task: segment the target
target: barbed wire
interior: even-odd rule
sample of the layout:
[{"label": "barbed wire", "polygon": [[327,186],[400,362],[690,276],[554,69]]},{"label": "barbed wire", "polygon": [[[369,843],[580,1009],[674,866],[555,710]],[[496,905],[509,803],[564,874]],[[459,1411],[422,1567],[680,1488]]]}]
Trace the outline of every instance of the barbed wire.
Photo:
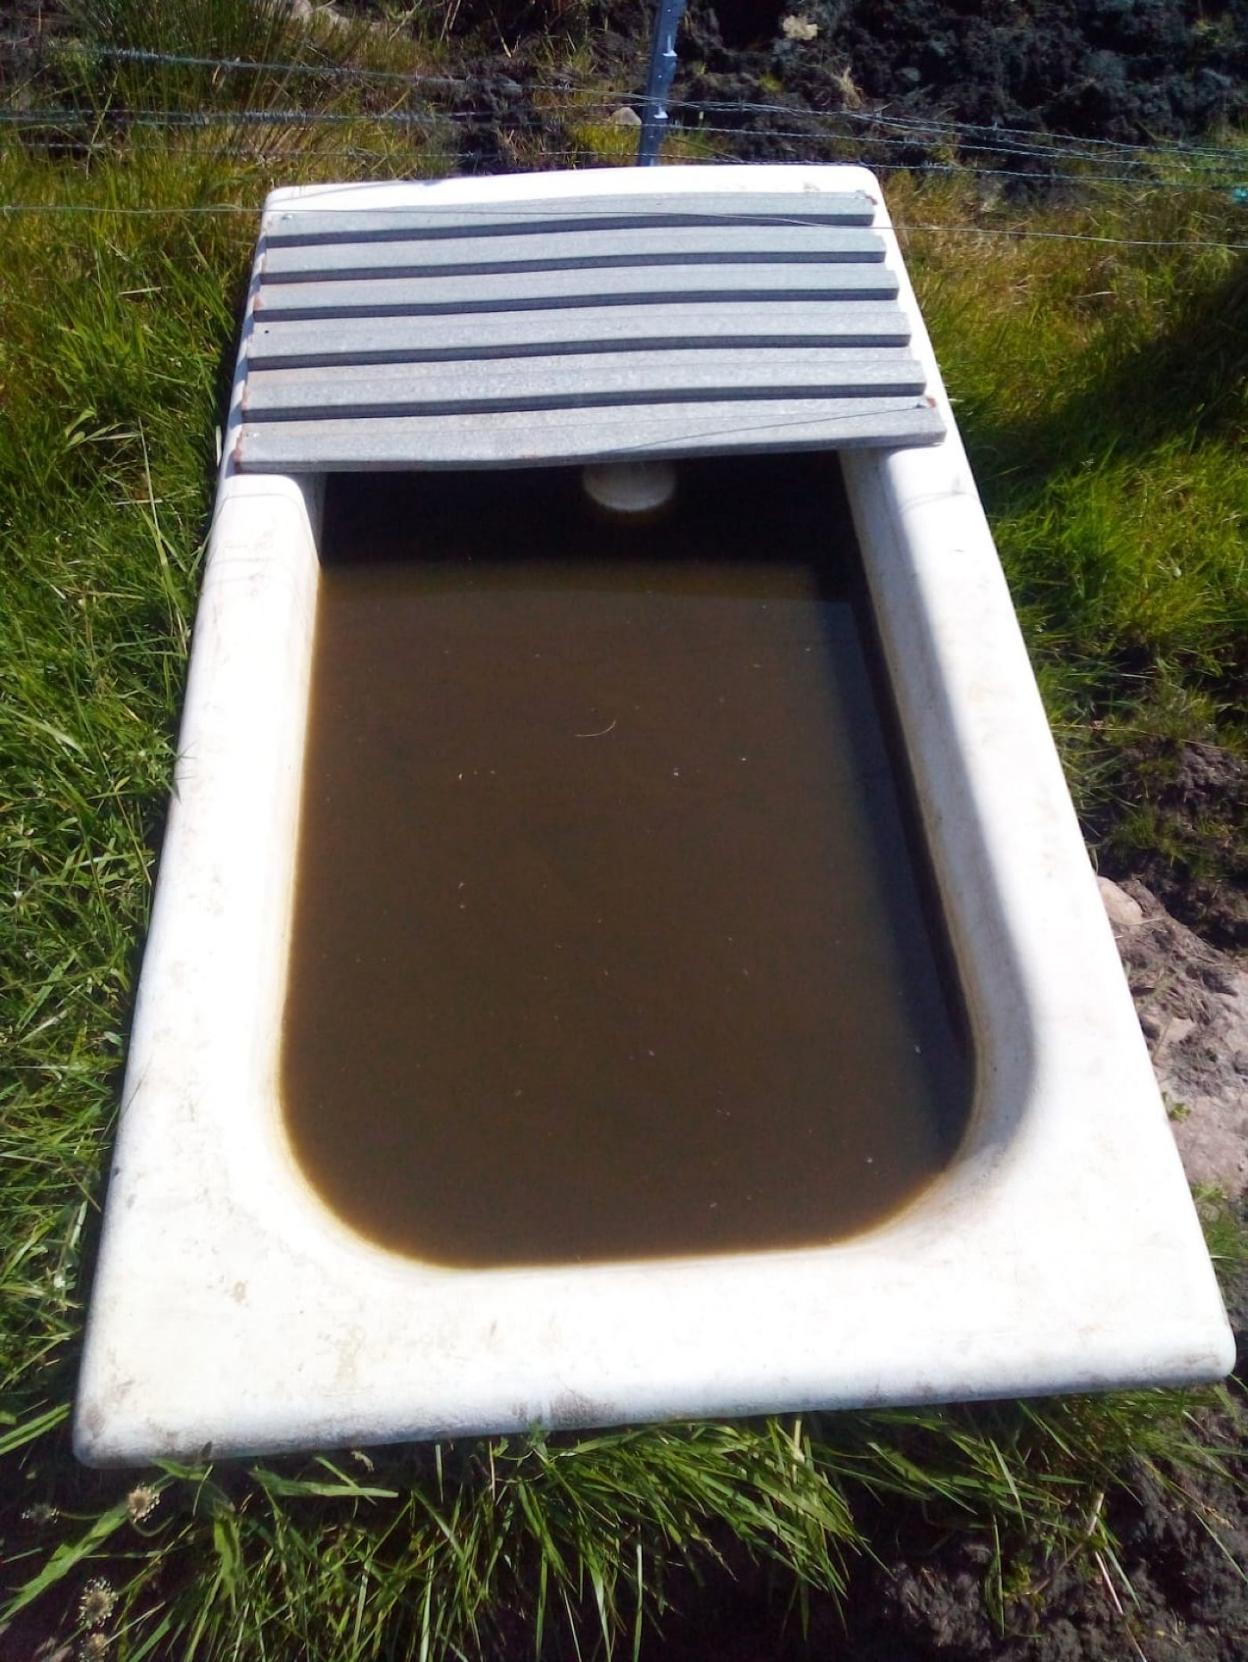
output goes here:
[{"label": "barbed wire", "polygon": [[487,112],[426,112],[403,111],[357,112],[316,112],[276,109],[247,109],[204,111],[102,109],[98,110],[40,110],[36,111],[0,111],[0,126],[9,128],[115,124],[153,128],[190,129],[237,125],[304,127],[376,124],[425,127],[442,123],[498,120]]},{"label": "barbed wire", "polygon": [[[1074,140],[1066,148],[979,142],[959,140],[958,149],[965,151],[1050,161],[1086,160],[1099,163],[1140,168],[1155,167],[1162,151],[1152,151],[1140,158],[1108,156],[1104,153],[1074,148]],[[698,123],[691,131],[729,131],[746,136],[752,133],[795,137],[808,136],[805,129],[787,133],[774,128],[724,127],[711,128]],[[915,136],[894,137],[872,133],[864,141],[873,145],[899,149],[913,149],[924,142]],[[852,111],[808,112],[789,110],[788,115],[798,118],[808,114],[811,121],[828,122],[852,119]],[[677,117],[683,109],[698,110],[697,104],[680,105],[673,101],[672,110]],[[1248,149],[1239,156],[1240,162],[1248,169]],[[724,111],[737,107],[724,105]]]},{"label": "barbed wire", "polygon": [[[338,159],[384,166],[390,159],[411,161],[412,153],[409,149],[400,153],[364,146],[320,146],[300,152],[279,148],[264,149],[257,144],[253,146],[218,146],[196,147],[193,158],[290,165],[292,161],[315,162]],[[38,148],[72,158],[89,159],[110,153],[110,147],[90,140],[50,140]],[[540,161],[584,159],[587,153],[583,147],[550,149],[543,146],[540,153]],[[126,153],[163,158],[168,153],[154,145],[128,145]],[[413,182],[411,174],[400,174],[387,179],[382,182]],[[344,181],[328,181],[337,184]]]},{"label": "barbed wire", "polygon": [[[883,112],[842,109],[835,112],[810,112],[832,115],[855,124],[877,124],[905,130],[927,130],[955,135],[966,132],[995,136],[1062,143],[1065,135],[1039,133],[1034,130],[978,123],[943,121],[939,119],[891,116]],[[1248,155],[1248,146],[1203,147],[1176,140],[1152,145],[1082,136],[1069,142],[1128,153],[1155,154],[1159,152],[1227,158],[1243,163]],[[672,108],[695,107],[724,112],[770,113],[792,115],[802,113],[790,105],[744,101],[695,101],[673,96]]]},{"label": "barbed wire", "polygon": [[[806,111],[788,104],[750,101],[675,99],[673,115],[782,115],[802,126],[776,127],[708,121],[670,128],[671,136],[728,138],[753,149],[768,142],[855,148],[852,159],[881,172],[1015,180],[1044,185],[1127,187],[1137,194],[1189,191],[1245,193],[1244,177],[1224,177],[1229,161],[1248,171],[1248,149],[1179,143],[1151,146],[1036,132],[1023,128],[895,115],[876,110]],[[27,150],[90,157],[112,150],[117,129],[123,129],[131,153],[158,153],[160,145],[139,143],[131,134],[213,132],[247,127],[271,133],[377,127],[425,135],[449,130],[473,139],[486,127],[505,142],[541,139],[537,128],[526,129],[510,110],[394,108],[379,110],[312,110],[292,108],[186,109],[0,109],[0,130],[15,134]],[[112,61],[256,74],[321,77],[438,92],[488,88],[495,75],[445,76],[344,64],[217,57],[68,42],[56,49]],[[535,116],[605,125],[613,111],[645,102],[640,94],[587,87],[588,103],[566,76],[555,86],[548,82],[515,83],[515,96],[541,94],[564,102],[537,106]],[[1030,236],[1143,247],[1183,247],[1240,251],[1248,245],[1234,241],[1103,238],[1088,234],[979,226],[914,225],[907,229],[983,235]],[[251,206],[223,203],[178,207],[128,208],[109,204],[0,202],[0,213],[255,213]],[[976,154],[1038,163],[1035,167],[991,167],[940,160],[877,160],[873,152],[907,150],[934,144],[932,134]],[[276,165],[284,156],[275,146],[266,155],[256,142],[195,148],[196,155]],[[379,143],[374,149],[360,144],[295,152],[305,157],[384,163],[388,154]],[[1171,162],[1199,158],[1211,171],[1196,178],[1158,179],[1154,172],[1162,158]],[[585,158],[594,146],[538,150],[535,162]],[[714,157],[722,165],[742,164],[746,157]]]},{"label": "barbed wire", "polygon": [[[129,129],[179,131],[209,130],[233,126],[302,129],[374,125],[433,132],[445,127],[493,126],[508,132],[508,123],[489,111],[410,112],[318,112],[248,109],[231,111],[0,111],[0,128],[21,134],[49,129],[58,132],[75,127],[97,130],[104,126],[123,126]],[[965,173],[975,177],[1011,178],[1036,184],[1125,185],[1146,192],[1240,190],[1248,183],[1248,156],[1243,157],[1245,172],[1236,178],[1212,173],[1193,179],[1165,179],[1082,168],[1078,171],[1063,171],[1062,164],[1088,153],[1058,151],[1044,157],[1043,168],[993,168],[927,161],[888,163],[868,157],[866,164],[880,171]],[[909,141],[828,131],[821,133],[805,128],[756,130],[702,122],[695,127],[671,127],[670,136],[733,138],[739,142],[775,141],[833,144],[861,144],[863,150],[912,148]],[[578,117],[581,124],[607,125],[605,118],[594,122],[594,112],[577,107],[562,113]],[[968,146],[995,155],[993,146]],[[34,141],[41,148],[48,148],[51,141]]]},{"label": "barbed wire", "polygon": [[[897,231],[1061,241],[1143,249],[1204,250],[1248,253],[1248,242],[1182,238],[1170,239],[1117,237],[1100,234],[1044,230],[1036,228],[952,224],[893,220],[890,229]],[[111,214],[127,217],[146,217],[164,215],[246,215],[259,219],[261,210],[255,205],[227,203],[201,204],[120,205],[116,204],[0,202],[0,215],[70,215]],[[544,220],[549,218],[551,207],[522,209],[515,203],[418,204],[421,214],[442,211],[459,215],[476,211],[486,217],[505,212],[510,219],[526,212]],[[395,213],[395,204],[352,203],[352,212]],[[350,188],[348,184],[334,181],[321,185],[310,183],[307,189]],[[707,222],[718,223],[722,216],[707,212]],[[586,170],[587,180],[592,178],[593,169]]]},{"label": "barbed wire", "polygon": [[[1005,125],[890,114],[881,110],[805,111],[794,105],[768,101],[697,99],[673,95],[672,108],[720,113],[779,114],[792,118],[807,115],[820,120],[837,119],[859,125],[880,125],[908,133],[979,134],[981,140],[1024,140],[1025,147],[978,142],[963,147],[1042,156],[1053,150],[1072,155],[1071,145],[1092,147],[1085,159],[1095,160],[1109,151],[1124,158],[1120,165],[1144,165],[1159,152],[1245,162],[1248,149],[1235,146],[1205,146],[1175,139],[1156,145],[1085,136],[1070,136]],[[380,70],[358,65],[223,58],[163,52],[151,49],[100,46],[90,43],[66,43],[56,49],[107,60],[252,73],[317,76],[346,80],[443,89],[481,87],[494,78],[491,74],[464,77],[428,75],[418,71]],[[593,93],[601,104],[644,105],[645,95],[632,91],[611,89],[565,77],[555,81],[517,82],[518,90],[565,94],[581,90]],[[1146,158],[1138,162],[1126,162],[1127,156]]]},{"label": "barbed wire", "polygon": [[374,69],[366,66],[310,62],[301,60],[277,62],[236,58],[223,59],[196,55],[170,53],[147,49],[97,46],[91,43],[62,43],[55,49],[69,56],[84,55],[103,60],[176,67],[206,68],[225,71],[283,75],[307,75],[364,82],[393,83],[450,89],[473,84],[470,77],[432,75],[411,71]]},{"label": "barbed wire", "polygon": [[[200,112],[112,109],[104,111],[76,110],[0,111],[0,122],[10,127],[94,124],[102,118],[121,123],[130,120],[174,126],[229,124],[231,111]],[[441,119],[457,121],[498,120],[495,113],[467,111],[430,112],[420,118],[413,112],[336,112],[253,110],[243,109],[232,113],[241,120],[284,122],[291,125],[344,124],[352,120],[410,122]],[[1099,153],[1071,148],[1064,149],[972,143],[959,146],[971,152],[1036,159],[1049,163],[1076,159],[1101,163],[1110,159]],[[758,129],[700,122],[690,127],[672,127],[672,132],[707,133],[745,138],[752,136],[808,140],[816,135],[808,127],[785,129]],[[541,113],[593,119],[596,113],[609,120],[608,99],[598,105],[572,104],[544,108]],[[864,141],[877,148],[912,149],[918,141],[911,138],[872,134]],[[831,123],[847,118],[848,112],[809,112],[810,122]],[[1118,165],[1142,168],[1157,166],[1156,153],[1145,159],[1124,158]],[[1248,150],[1238,157],[1248,172]],[[798,119],[807,113],[791,109],[788,114]],[[1123,175],[1105,175],[1117,181],[1129,182]],[[832,138],[849,140],[853,135],[830,134]],[[679,116],[681,106],[672,106]]]},{"label": "barbed wire", "polygon": [[[1138,194],[1233,192],[1248,187],[1248,168],[1242,178],[1207,177],[1196,180],[1162,180],[1085,170],[1076,172],[966,166],[952,162],[891,162],[863,156],[860,150],[844,161],[861,164],[876,172],[955,175],[969,179],[1011,179],[1034,184],[1107,187],[1126,186]],[[819,136],[799,131],[774,131],[757,135],[730,127],[704,126],[694,129],[672,128],[671,137],[708,135],[852,145],[853,135],[832,133]],[[112,145],[85,135],[79,138],[38,138],[26,142],[37,152],[107,154]],[[130,124],[144,130],[203,131],[231,125],[224,117],[219,121],[162,121],[151,115],[130,117]],[[495,117],[482,113],[462,112],[454,119],[461,133],[476,125],[498,129],[501,137],[525,139],[525,131],[500,127]],[[284,127],[306,128],[317,124],[283,120],[283,112],[275,112],[271,119],[245,122],[241,125],[278,130]],[[351,155],[360,160],[385,153],[358,146],[347,149],[316,148],[319,155]],[[254,154],[250,146],[198,148],[192,154],[221,156]],[[437,132],[439,117],[384,124],[424,132]],[[593,153],[589,145],[554,150],[542,145],[542,158],[581,156]],[[127,150],[140,154],[164,154],[159,145],[127,144]],[[333,125],[366,127],[378,117],[362,115]],[[710,165],[748,162],[748,157],[717,158]],[[50,120],[33,123],[36,127],[61,131],[59,124]],[[81,124],[98,130],[100,121]]]},{"label": "barbed wire", "polygon": [[988,227],[893,221],[893,230],[906,232],[919,231],[937,232],[958,235],[982,235],[1053,241],[1063,241],[1145,249],[1194,249],[1233,252],[1248,251],[1248,242],[1228,242],[1198,239],[1160,239],[1113,237],[1100,234],[1051,231],[1027,227]]},{"label": "barbed wire", "polygon": [[[951,162],[866,162],[876,170],[917,172],[928,171],[959,173],[971,177],[1007,177],[1039,183],[1067,182],[1076,183],[1127,184],[1142,190],[1198,190],[1235,189],[1248,183],[1248,152],[1241,159],[1245,171],[1237,177],[1206,176],[1196,180],[1161,180],[1138,175],[1084,171],[1067,173],[1029,169],[970,167]],[[688,128],[672,125],[668,136],[730,136],[740,140],[774,140],[832,143],[853,143],[856,135],[832,133],[819,134],[806,129],[771,129],[757,130],[709,124],[700,124]],[[912,148],[911,141],[869,137],[861,141],[864,147]],[[1053,162],[1079,158],[1081,152],[1071,157],[1054,155]],[[990,146],[971,146],[967,148],[998,153]]]},{"label": "barbed wire", "polygon": [[[264,150],[257,145],[197,146],[190,155],[224,160],[291,159],[302,154],[320,158],[347,158],[359,161],[384,161],[388,152],[377,147],[355,146],[319,146],[308,152],[293,152],[276,147]],[[1045,183],[1100,186],[1127,185],[1140,192],[1209,191],[1226,187],[1215,182],[1167,184],[1141,181],[1133,176],[1074,174],[1048,175]],[[877,173],[932,173],[961,176],[970,179],[1002,177],[1034,181],[1037,175],[1017,170],[976,168],[972,170],[950,163],[896,163],[872,161],[861,163]],[[85,137],[39,140],[36,147],[40,154],[46,152],[80,157],[116,154],[112,143]],[[554,149],[542,145],[540,159],[584,157],[593,153],[586,145]],[[139,156],[166,156],[168,151],[156,144],[128,143],[126,153]],[[749,165],[749,158],[722,158],[708,165]]]}]

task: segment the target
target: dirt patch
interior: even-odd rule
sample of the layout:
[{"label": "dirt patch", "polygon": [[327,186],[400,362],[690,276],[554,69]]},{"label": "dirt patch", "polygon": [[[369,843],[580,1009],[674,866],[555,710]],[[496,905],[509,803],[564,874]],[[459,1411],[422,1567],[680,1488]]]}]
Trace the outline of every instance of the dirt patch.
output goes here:
[{"label": "dirt patch", "polygon": [[[675,126],[710,128],[717,147],[746,160],[844,160],[846,134],[875,166],[939,164],[960,148],[951,136],[879,123],[871,117],[980,124],[987,130],[963,135],[964,159],[1004,171],[1008,189],[1052,176],[1053,162],[1030,152],[1018,135],[1052,133],[1138,143],[1197,137],[1248,112],[1248,0],[1020,0],[904,0],[890,7],[863,0],[692,0],[678,38],[678,67],[670,108]],[[516,122],[548,151],[567,149],[568,125],[547,95],[534,106],[500,85],[550,78],[550,40],[584,35],[596,78],[624,98],[639,96],[645,83],[654,6],[647,0],[444,0],[446,27],[478,83],[472,101],[493,99],[495,74],[504,95],[497,113],[504,127]],[[462,170],[513,165],[508,146],[469,143]],[[338,0],[341,10],[369,11],[367,0]]]},{"label": "dirt patch", "polygon": [[[763,1573],[732,1563],[730,1574],[675,1589],[676,1612],[641,1650],[643,1662],[803,1662],[832,1657],[848,1662],[1139,1662],[1241,1662],[1248,1650],[1248,1592],[1239,1566],[1248,1561],[1248,1503],[1242,1459],[1231,1457],[1227,1478],[1182,1479],[1186,1495],[1168,1494],[1142,1465],[1125,1473],[1129,1488],[1106,1502],[1107,1516],[1119,1542],[1118,1569],[1084,1558],[1007,1557],[1005,1605],[999,1605],[994,1551],[985,1538],[964,1533],[954,1517],[941,1520],[894,1509],[860,1521],[868,1525],[879,1561],[854,1561],[843,1606],[817,1595],[802,1619]],[[1206,1435],[1232,1450],[1243,1448],[1247,1426],[1241,1410],[1205,1424]]]},{"label": "dirt patch", "polygon": [[1100,870],[1117,881],[1133,878],[1143,882],[1174,916],[1217,946],[1236,952],[1248,951],[1248,759],[1216,745],[1146,739],[1126,747],[1113,761],[1109,793],[1114,805],[1097,815],[1089,830],[1098,847]]},{"label": "dirt patch", "polygon": [[1236,960],[1206,943],[1171,916],[1143,884],[1129,879],[1121,888],[1102,877],[1102,892],[1187,1173],[1193,1185],[1209,1185],[1237,1198],[1248,1192],[1248,973]]},{"label": "dirt patch", "polygon": [[[989,0],[951,5],[919,0],[883,7],[868,0],[811,0],[786,8],[774,22],[769,7],[757,7],[758,35],[748,44],[727,24],[733,9],[695,3],[690,10],[682,89],[695,97],[776,102],[775,83],[784,87],[784,102],[822,110],[854,109],[857,102],[886,104],[891,114],[940,115],[960,121],[1137,141],[1198,134],[1244,105],[1243,75],[1248,68],[1248,21],[1240,4],[1204,9],[1177,0]],[[794,15],[819,32],[784,31],[784,15]]]},{"label": "dirt patch", "polygon": [[[1209,6],[1178,0],[913,0],[885,7],[868,0],[746,0],[692,0],[681,33],[672,115],[677,122],[731,130],[733,152],[746,159],[829,159],[827,112],[850,112],[854,122],[835,125],[881,147],[878,160],[914,165],[938,151],[941,140],[873,126],[867,118],[873,108],[901,118],[944,120],[1130,142],[1193,138],[1248,110],[1248,4],[1243,0]],[[621,91],[640,92],[644,82],[652,8],[642,0],[599,0],[585,8],[598,70]],[[534,45],[551,29],[551,6],[502,6],[495,0],[462,0],[456,25],[485,39],[500,32],[510,53]],[[1042,177],[1050,166],[1043,159],[1018,153],[1018,138],[1001,138],[999,166]],[[976,145],[992,144],[992,132],[973,135]],[[993,166],[990,151],[974,150],[975,158]]]},{"label": "dirt patch", "polygon": [[[1241,1487],[1218,1480],[1205,1483],[1196,1498],[1217,1521],[1221,1539],[1217,1542],[1192,1510],[1177,1506],[1150,1474],[1139,1468],[1127,1474],[1133,1491],[1110,1503],[1110,1521],[1118,1538],[1121,1576],[1113,1582],[1096,1562],[1050,1568],[1037,1563],[1030,1591],[1008,1602],[1000,1625],[989,1608],[989,1548],[965,1539],[953,1542],[929,1560],[906,1558],[872,1575],[870,1591],[878,1600],[878,1617],[868,1619],[861,1643],[849,1651],[855,1662],[937,1662],[1116,1662],[1139,1656],[1150,1662],[1242,1662],[1248,1640],[1248,1600],[1240,1569],[1248,1550],[1248,1507]],[[1228,1436],[1243,1438],[1243,1422],[1223,1428]]]},{"label": "dirt patch", "polygon": [[[679,1589],[676,1613],[642,1653],[647,1662],[691,1662],[711,1654],[725,1662],[800,1662],[833,1655],[851,1662],[1169,1662],[1240,1662],[1248,1652],[1248,1589],[1241,1568],[1248,1560],[1248,1414],[1238,1393],[1223,1408],[1199,1411],[1200,1435],[1226,1450],[1226,1476],[1186,1474],[1170,1489],[1139,1462],[1122,1473],[1125,1486],[1106,1501],[1106,1518],[1119,1542],[1118,1567],[1082,1556],[1070,1560],[1007,1552],[1003,1586],[987,1540],[964,1531],[957,1521],[882,1505],[865,1524],[878,1559],[853,1562],[844,1607],[817,1596],[802,1623],[762,1572],[733,1564],[733,1576]],[[1190,1178],[1242,1196],[1248,1180],[1248,975],[1234,957],[1212,947],[1171,916],[1145,885],[1129,879],[1122,888],[1102,878],[1102,892]],[[1238,1344],[1240,1382],[1248,1368],[1248,1275],[1241,1271],[1224,1288]],[[1184,778],[1222,778],[1214,757],[1189,762]]]}]

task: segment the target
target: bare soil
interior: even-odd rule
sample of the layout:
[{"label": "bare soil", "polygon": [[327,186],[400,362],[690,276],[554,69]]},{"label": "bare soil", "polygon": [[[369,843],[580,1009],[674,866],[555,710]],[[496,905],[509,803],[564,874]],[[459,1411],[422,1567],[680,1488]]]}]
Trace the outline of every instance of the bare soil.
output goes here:
[{"label": "bare soil", "polygon": [[[1203,131],[1243,107],[1248,15],[1240,3],[1203,8],[1177,0],[936,0],[906,0],[884,7],[867,0],[815,0],[789,5],[695,4],[690,8],[688,55],[691,63],[680,86],[694,97],[777,102],[769,88],[778,80],[785,87],[781,102],[823,110],[884,105],[891,115],[940,116],[955,121],[1130,141],[1186,137]],[[819,29],[814,39],[787,38],[782,20],[793,13]],[[764,133],[768,117],[761,113],[744,125]]]},{"label": "bare soil", "polygon": [[1113,804],[1093,815],[1086,829],[1098,849],[1100,872],[1118,881],[1132,878],[1144,883],[1173,916],[1219,948],[1236,953],[1248,952],[1248,758],[1214,744],[1141,739],[1114,758],[1108,794]]},{"label": "bare soil", "polygon": [[[1058,133],[1087,139],[1135,142],[1198,138],[1248,109],[1248,0],[905,0],[890,6],[859,0],[691,0],[679,39],[679,62],[671,107],[675,123],[715,127],[741,160],[829,159],[844,152],[831,141],[828,113],[849,113],[834,129],[856,133],[881,164],[917,165],[948,154],[950,139],[872,122],[872,111],[896,119],[979,124],[985,131],[962,136],[979,162],[1005,170],[1009,188],[1025,188],[1028,176],[1041,184],[1053,169],[1043,157],[1020,153],[1020,135]],[[650,0],[539,0],[460,0],[453,6],[454,30],[467,54],[499,51],[499,59],[479,63],[486,103],[497,86],[514,117],[551,34],[571,29],[587,15],[596,70],[623,94],[636,94],[644,84],[652,9]],[[525,116],[551,138],[567,142],[557,114],[528,108]]]}]

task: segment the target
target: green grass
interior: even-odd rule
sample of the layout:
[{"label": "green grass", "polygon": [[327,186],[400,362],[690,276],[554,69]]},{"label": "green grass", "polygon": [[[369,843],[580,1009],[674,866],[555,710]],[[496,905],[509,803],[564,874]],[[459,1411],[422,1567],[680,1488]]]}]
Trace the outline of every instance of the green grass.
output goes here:
[{"label": "green grass", "polygon": [[[535,1653],[625,1651],[696,1575],[752,1557],[771,1565],[781,1599],[838,1590],[890,1517],[979,1533],[989,1550],[990,1597],[1003,1624],[1064,1560],[1116,1568],[1105,1500],[1148,1473],[1182,1499],[1238,1452],[1232,1400],[1218,1393],[1124,1393],[1093,1399],[648,1429],[577,1438],[527,1437],[122,1476],[81,1472],[68,1454],[66,1424],[124,1041],[171,761],[221,410],[260,197],[271,183],[445,169],[450,136],[380,124],[373,90],[281,74],[248,86],[249,104],[329,106],[351,120],[333,128],[224,126],[198,135],[108,129],[71,152],[9,141],[0,153],[0,201],[74,211],[5,213],[0,248],[0,809],[5,1076],[0,1087],[0,1517],[12,1644],[56,1634],[86,1655],[329,1659],[490,1654],[519,1636]],[[890,194],[961,418],[1076,789],[1095,797],[1104,749],[1134,729],[1245,742],[1232,694],[1245,667],[1244,279],[1231,258],[1198,242],[1248,239],[1248,218],[1220,193],[1096,194],[1095,205],[980,210],[974,182],[895,179]],[[278,13],[219,3],[208,27],[200,1],[108,0],[83,38],[299,62],[345,53],[381,67],[427,63],[428,45],[305,37]],[[239,108],[234,85],[109,64],[67,49],[46,73],[67,108]],[[1178,241],[1166,250],[996,236],[1010,227]],[[1210,1245],[1227,1273],[1243,1267],[1245,1237],[1230,1211],[1209,1208]]]},{"label": "green grass", "polygon": [[[956,407],[1074,790],[1085,809],[1094,807],[1107,750],[1141,734],[1176,740],[1216,740],[1242,751],[1246,732],[1241,690],[1248,673],[1248,475],[1241,460],[1248,415],[1248,277],[1241,255],[1201,243],[1248,242],[1248,211],[1222,191],[1097,193],[1090,203],[977,213],[966,180],[936,186],[899,181],[889,195],[896,220],[939,227],[908,234],[911,269]],[[1012,229],[1112,239],[1084,243],[999,234]],[[1158,248],[1115,245],[1114,238],[1176,244]]]},{"label": "green grass", "polygon": [[[536,1437],[310,1461],[301,1466],[168,1470],[141,1493],[123,1493],[110,1509],[77,1522],[76,1541],[52,1573],[73,1574],[107,1543],[139,1550],[137,1568],[118,1576],[116,1548],[110,1560],[114,1629],[137,1655],[161,1633],[180,1635],[181,1654],[282,1654],[349,1658],[396,1654],[457,1655],[490,1647],[519,1623],[531,1626],[535,1651],[547,1629],[582,1630],[591,1649],[637,1627],[663,1600],[663,1574],[669,1565],[718,1555],[717,1535],[779,1562],[808,1585],[841,1586],[840,1544],[853,1533],[843,1499],[814,1469],[808,1441],[781,1430],[708,1425],[660,1432],[619,1432],[561,1445]],[[47,1562],[15,1599],[14,1612],[49,1586]],[[68,1515],[40,1513],[43,1530],[64,1533]]]}]

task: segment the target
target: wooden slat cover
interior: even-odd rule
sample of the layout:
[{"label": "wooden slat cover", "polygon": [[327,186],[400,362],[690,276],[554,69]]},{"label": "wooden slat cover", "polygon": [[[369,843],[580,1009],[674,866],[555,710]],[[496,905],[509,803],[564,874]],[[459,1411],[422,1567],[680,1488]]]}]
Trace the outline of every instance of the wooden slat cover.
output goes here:
[{"label": "wooden slat cover", "polygon": [[281,209],[267,216],[258,259],[235,463],[244,470],[301,472],[327,469],[524,466],[642,456],[934,442],[944,430],[924,393],[925,373],[908,350],[909,326],[867,195],[643,191],[630,195],[370,210],[364,187],[344,189],[344,212]]}]

